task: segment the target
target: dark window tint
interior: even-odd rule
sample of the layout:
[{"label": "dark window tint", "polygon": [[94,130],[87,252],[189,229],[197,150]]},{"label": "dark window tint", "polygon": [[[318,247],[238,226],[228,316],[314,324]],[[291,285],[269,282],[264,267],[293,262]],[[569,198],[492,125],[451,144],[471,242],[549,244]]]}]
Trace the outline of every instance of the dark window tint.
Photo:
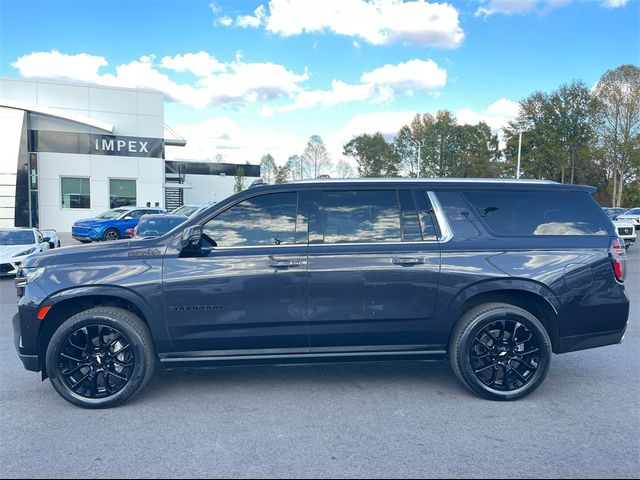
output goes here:
[{"label": "dark window tint", "polygon": [[480,236],[480,227],[476,225],[477,221],[472,213],[469,205],[458,192],[448,191],[436,192],[436,195],[443,208],[447,220],[453,232],[454,237],[458,240],[466,240],[476,238]]},{"label": "dark window tint", "polygon": [[506,235],[606,235],[607,231],[600,217],[600,212],[595,203],[587,193],[577,192],[528,192],[496,191],[473,191],[464,193],[481,218],[494,233]]},{"label": "dark window tint", "polygon": [[226,210],[215,217],[204,226],[204,233],[216,242],[220,247],[241,246],[280,245],[294,243],[297,196],[297,192],[288,192],[263,195],[243,201]]},{"label": "dark window tint", "polygon": [[412,193],[407,190],[402,190],[398,192],[398,196],[400,203],[401,215],[402,235],[403,241],[422,241],[422,234],[420,225],[420,221],[413,197]]},{"label": "dark window tint", "polygon": [[363,242],[401,241],[400,215],[397,190],[389,191],[357,191],[323,192],[322,197],[322,231],[324,243]]}]

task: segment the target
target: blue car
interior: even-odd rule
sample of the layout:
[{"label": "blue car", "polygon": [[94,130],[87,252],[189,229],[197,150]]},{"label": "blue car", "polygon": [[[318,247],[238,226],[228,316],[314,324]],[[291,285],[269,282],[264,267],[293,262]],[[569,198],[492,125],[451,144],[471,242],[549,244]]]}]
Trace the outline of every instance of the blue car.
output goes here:
[{"label": "blue car", "polygon": [[72,227],[72,237],[80,242],[87,243],[93,241],[106,241],[129,237],[127,230],[135,228],[143,215],[152,214],[165,214],[165,210],[159,208],[121,207],[102,213],[94,218],[82,219],[75,222]]}]

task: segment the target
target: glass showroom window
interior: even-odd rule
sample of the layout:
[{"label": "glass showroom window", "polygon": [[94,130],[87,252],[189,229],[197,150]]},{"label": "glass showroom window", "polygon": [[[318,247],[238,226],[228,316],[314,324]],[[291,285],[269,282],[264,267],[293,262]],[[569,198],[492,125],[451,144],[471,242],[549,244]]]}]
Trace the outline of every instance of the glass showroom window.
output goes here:
[{"label": "glass showroom window", "polygon": [[62,208],[86,209],[90,209],[90,182],[89,178],[61,177],[61,204]]},{"label": "glass showroom window", "polygon": [[114,179],[110,179],[110,208],[116,208],[126,206],[134,206],[137,204],[136,187],[136,180]]}]

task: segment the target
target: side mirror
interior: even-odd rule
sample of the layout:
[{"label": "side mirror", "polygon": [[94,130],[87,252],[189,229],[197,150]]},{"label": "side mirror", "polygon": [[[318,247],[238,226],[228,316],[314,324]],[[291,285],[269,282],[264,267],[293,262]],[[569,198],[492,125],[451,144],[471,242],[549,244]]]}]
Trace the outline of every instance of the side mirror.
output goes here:
[{"label": "side mirror", "polygon": [[193,225],[183,230],[180,243],[183,248],[190,246],[195,246],[200,242],[203,232],[203,227],[200,225]]},{"label": "side mirror", "polygon": [[41,241],[41,243],[45,243],[50,242],[51,238],[49,237],[43,237]]}]

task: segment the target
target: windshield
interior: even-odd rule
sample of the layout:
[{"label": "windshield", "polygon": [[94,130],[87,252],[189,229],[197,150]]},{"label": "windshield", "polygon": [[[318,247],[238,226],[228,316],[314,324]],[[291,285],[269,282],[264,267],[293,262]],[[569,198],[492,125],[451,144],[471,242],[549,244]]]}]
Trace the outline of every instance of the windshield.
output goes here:
[{"label": "windshield", "polygon": [[129,210],[123,209],[113,209],[96,216],[95,218],[98,219],[117,219]]},{"label": "windshield", "polygon": [[165,234],[178,225],[183,222],[187,218],[143,218],[138,225],[136,236],[146,237],[159,236]]},{"label": "windshield", "polygon": [[199,207],[197,206],[193,206],[185,205],[181,207],[179,207],[171,212],[171,214],[189,216],[199,209]]},{"label": "windshield", "polygon": [[624,214],[629,214],[633,215],[640,214],[640,208],[635,208],[630,210],[629,210]]},{"label": "windshield", "polygon": [[0,230],[0,245],[29,245],[35,243],[35,238],[33,232],[28,230],[16,231]]}]

